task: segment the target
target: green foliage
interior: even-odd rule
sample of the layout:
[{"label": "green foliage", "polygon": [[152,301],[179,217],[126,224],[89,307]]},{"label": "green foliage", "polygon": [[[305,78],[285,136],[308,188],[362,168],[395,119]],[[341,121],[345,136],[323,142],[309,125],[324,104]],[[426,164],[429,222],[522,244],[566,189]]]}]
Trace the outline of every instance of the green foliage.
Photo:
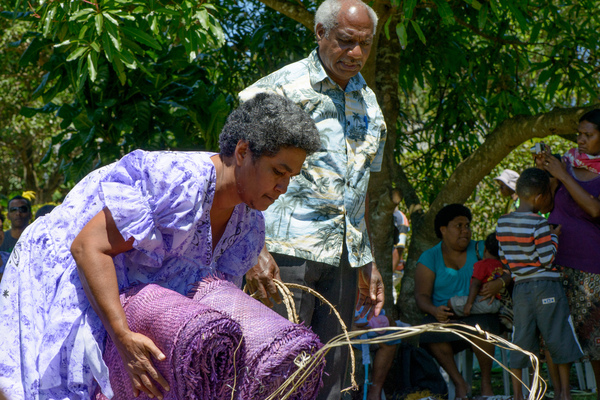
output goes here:
[{"label": "green foliage", "polygon": [[[44,107],[26,107],[21,110],[22,115],[31,116],[41,113],[53,113],[61,119],[61,131],[52,138],[52,145],[59,148],[57,155],[67,181],[76,181],[95,167],[111,162],[133,149],[216,149],[218,134],[230,109],[231,99],[221,93],[208,78],[208,71],[198,63],[201,54],[223,44],[224,36],[216,17],[217,11],[212,4],[189,1],[170,1],[166,2],[109,0],[96,2],[85,1],[28,3],[26,10],[16,5],[13,13],[4,13],[5,17],[29,21],[32,29],[21,38],[30,42],[19,63],[24,67],[38,62],[44,50],[52,51],[49,59],[43,63],[44,74],[32,96],[43,99]],[[69,101],[57,101],[57,96],[64,92],[70,97]],[[51,160],[51,147],[43,161]]]},{"label": "green foliage", "polygon": [[[19,66],[19,59],[27,46],[19,40],[27,31],[26,23],[0,18],[0,86],[0,168],[3,172],[0,178],[0,202],[4,207],[7,199],[26,190],[33,190],[40,194],[39,201],[47,201],[58,188],[62,178],[55,162],[49,162],[43,167],[39,163],[50,144],[52,135],[59,130],[58,122],[54,116],[47,114],[38,114],[30,118],[19,114],[22,105],[37,107],[44,106],[41,102],[30,98],[34,88],[33,84],[41,79],[41,73],[36,64],[25,67]],[[40,60],[47,58],[47,54],[42,52]]]},{"label": "green foliage", "polygon": [[226,11],[220,21],[225,34],[227,45],[223,47],[217,52],[212,52],[203,62],[211,64],[211,80],[222,90],[233,97],[237,97],[237,93],[264,76],[288,64],[304,58],[316,45],[314,35],[299,23],[269,8],[257,1],[249,1],[241,2],[233,0],[222,1],[222,6]]},{"label": "green foliage", "polygon": [[597,101],[600,90],[600,64],[598,59],[600,22],[599,9],[594,1],[577,1],[532,3],[519,0],[481,2],[440,0],[432,3],[418,2],[414,8],[412,0],[403,2],[401,21],[405,25],[414,22],[421,30],[406,30],[399,33],[399,42],[404,49],[399,57],[401,66],[398,79],[401,98],[401,106],[396,147],[396,160],[411,178],[424,205],[431,204],[458,164],[475,151],[490,132],[504,120],[520,115],[533,115],[558,107],[578,106]]}]

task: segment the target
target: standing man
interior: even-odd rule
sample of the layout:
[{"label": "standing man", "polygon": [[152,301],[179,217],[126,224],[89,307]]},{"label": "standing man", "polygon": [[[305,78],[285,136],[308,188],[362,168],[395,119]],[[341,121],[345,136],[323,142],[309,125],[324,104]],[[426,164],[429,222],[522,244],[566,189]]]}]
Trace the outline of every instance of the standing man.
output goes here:
[{"label": "standing man", "polygon": [[[325,0],[315,14],[315,30],[318,46],[307,58],[287,66],[260,80],[240,93],[240,101],[246,101],[260,91],[273,91],[294,100],[314,119],[320,132],[322,149],[305,160],[301,174],[289,183],[288,189],[265,214],[266,222],[266,247],[259,258],[259,264],[246,274],[249,290],[260,293],[265,304],[272,305],[269,296],[280,302],[271,278],[309,286],[327,298],[341,314],[347,326],[351,326],[355,306],[365,305],[363,315],[368,312],[368,318],[379,314],[384,301],[383,282],[375,264],[368,233],[367,190],[371,171],[380,171],[386,135],[385,123],[374,93],[367,85],[360,72],[369,55],[377,23],[377,16],[371,8],[359,0]],[[296,306],[300,319],[311,326],[324,343],[343,331],[328,307],[315,300],[314,295],[294,290]],[[333,348],[327,355],[326,376],[318,399],[340,399],[346,373],[348,353],[346,346]],[[358,286],[358,305],[355,300]]]},{"label": "standing man", "polygon": [[8,212],[7,216],[11,223],[11,228],[4,232],[4,239],[0,247],[0,251],[8,252],[10,253],[16,244],[22,233],[29,224],[31,219],[31,203],[25,198],[19,195],[17,195],[10,199],[8,203]]}]

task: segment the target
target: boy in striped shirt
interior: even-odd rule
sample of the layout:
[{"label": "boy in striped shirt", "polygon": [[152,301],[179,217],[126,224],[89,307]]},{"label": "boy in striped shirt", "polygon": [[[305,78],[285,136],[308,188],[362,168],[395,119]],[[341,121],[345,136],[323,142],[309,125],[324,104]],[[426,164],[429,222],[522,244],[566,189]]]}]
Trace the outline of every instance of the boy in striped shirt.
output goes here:
[{"label": "boy in striped shirt", "polygon": [[[496,234],[500,246],[499,253],[501,261],[510,268],[515,284],[513,292],[513,306],[514,316],[513,343],[522,348],[535,354],[539,353],[538,337],[540,332],[545,342],[548,353],[558,368],[559,382],[555,382],[555,400],[570,400],[569,374],[571,363],[583,356],[573,328],[567,301],[560,279],[560,272],[551,266],[556,253],[561,226],[553,227],[537,212],[548,212],[552,206],[552,197],[549,178],[546,172],[537,168],[529,168],[522,172],[517,182],[516,191],[521,203],[516,211],[499,218]],[[511,370],[516,376],[521,377],[522,369],[529,365],[528,357],[520,352],[511,352],[510,361]],[[521,383],[513,377],[514,400],[523,400]]]}]

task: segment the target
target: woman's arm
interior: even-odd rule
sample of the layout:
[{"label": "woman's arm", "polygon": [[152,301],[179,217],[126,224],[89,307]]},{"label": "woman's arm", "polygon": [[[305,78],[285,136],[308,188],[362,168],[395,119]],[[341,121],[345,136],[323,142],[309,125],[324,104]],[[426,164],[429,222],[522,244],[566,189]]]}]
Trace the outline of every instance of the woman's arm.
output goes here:
[{"label": "woman's arm", "polygon": [[79,275],[85,292],[90,303],[99,317],[118,350],[131,378],[136,397],[141,390],[151,397],[155,396],[162,400],[162,395],[150,378],[159,383],[165,390],[169,390],[168,383],[154,367],[151,360],[151,356],[162,361],[166,358],[150,339],[143,335],[130,331],[123,308],[120,303],[118,284],[113,257],[128,250],[132,249],[133,239],[125,241],[118,229],[110,211],[106,208],[101,211],[88,222],[74,240],[71,247],[71,251],[78,268]]},{"label": "woman's arm", "polygon": [[564,164],[553,156],[552,155],[544,154],[543,168],[549,172],[562,183],[576,203],[592,218],[596,220],[600,219],[600,200],[593,196],[580,186],[578,182],[567,172]]},{"label": "woman's arm", "polygon": [[436,274],[420,262],[419,264],[418,262],[415,273],[415,298],[417,305],[421,311],[432,315],[440,322],[447,322],[450,316],[454,316],[450,308],[444,305],[442,305],[437,307],[432,304],[432,292]]}]

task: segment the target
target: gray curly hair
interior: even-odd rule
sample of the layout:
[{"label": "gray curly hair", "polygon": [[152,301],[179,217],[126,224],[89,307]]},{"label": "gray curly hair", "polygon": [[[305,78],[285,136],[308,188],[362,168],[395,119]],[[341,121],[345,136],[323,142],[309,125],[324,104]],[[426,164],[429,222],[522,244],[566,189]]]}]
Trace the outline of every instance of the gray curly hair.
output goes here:
[{"label": "gray curly hair", "polygon": [[224,157],[232,157],[239,140],[247,141],[254,161],[262,156],[273,157],[283,148],[295,147],[306,151],[308,156],[320,149],[320,142],[319,133],[313,119],[294,102],[282,96],[272,93],[262,92],[242,104],[228,116],[219,138],[220,154]]},{"label": "gray curly hair", "polygon": [[325,0],[318,8],[315,14],[314,23],[314,30],[317,31],[317,25],[321,24],[325,30],[325,37],[329,37],[330,30],[337,26],[337,19],[341,8],[344,2],[351,1],[358,5],[362,5],[367,11],[373,24],[373,35],[375,35],[378,21],[377,15],[373,9],[370,6],[359,0]]}]

